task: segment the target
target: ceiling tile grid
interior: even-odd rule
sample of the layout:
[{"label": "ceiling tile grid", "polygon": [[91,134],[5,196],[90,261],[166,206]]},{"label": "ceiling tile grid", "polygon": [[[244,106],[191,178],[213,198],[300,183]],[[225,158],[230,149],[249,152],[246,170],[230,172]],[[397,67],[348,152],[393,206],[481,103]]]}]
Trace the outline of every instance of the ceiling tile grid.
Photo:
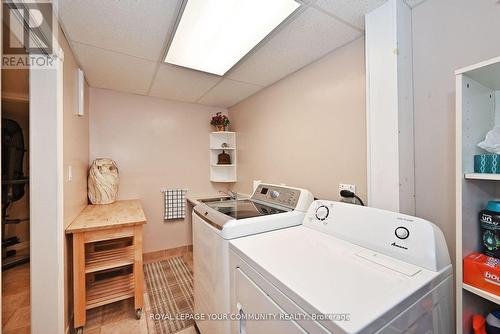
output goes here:
[{"label": "ceiling tile grid", "polygon": [[290,74],[341,46],[361,36],[362,32],[354,29],[347,25],[314,8],[309,7],[273,36],[263,45],[246,58],[245,61],[229,72],[228,78],[236,80],[265,86],[269,85]]},{"label": "ceiling tile grid", "polygon": [[146,95],[157,66],[156,62],[129,56],[88,45],[73,42],[72,47],[77,55],[89,84],[94,87],[110,89],[144,95]]},{"label": "ceiling tile grid", "polygon": [[149,95],[162,98],[194,103],[199,99],[213,87],[223,79],[221,77],[180,67],[175,65],[166,64],[160,64],[150,90]]},{"label": "ceiling tile grid", "polygon": [[243,82],[240,82],[228,79],[224,79],[214,87],[197,102],[208,105],[212,106],[225,107],[229,107],[239,102],[252,95],[264,87],[261,86]]},{"label": "ceiling tile grid", "polygon": [[[174,30],[175,22],[181,7],[182,0],[59,0],[59,11],[63,29],[91,86],[180,101],[227,107],[235,104],[267,86],[287,76],[362,35],[364,27],[364,14],[379,6],[387,0],[301,0],[302,8],[232,69],[223,77],[163,63],[166,44]],[[426,0],[405,0],[411,6],[416,6]]]},{"label": "ceiling tile grid", "polygon": [[355,1],[349,0],[317,0],[314,5],[315,6],[354,25],[360,29],[364,29],[364,15],[384,4],[388,0],[359,0]]},{"label": "ceiling tile grid", "polygon": [[94,0],[60,0],[59,12],[66,34],[74,41],[107,49],[150,60],[158,61],[162,55],[167,40],[173,28],[180,6],[180,0]]},{"label": "ceiling tile grid", "polygon": [[[359,28],[364,30],[364,15],[376,9],[388,1],[386,0],[315,0],[313,6],[318,9],[323,10],[331,15],[347,22]],[[403,0],[411,7],[415,7],[426,0]]]}]

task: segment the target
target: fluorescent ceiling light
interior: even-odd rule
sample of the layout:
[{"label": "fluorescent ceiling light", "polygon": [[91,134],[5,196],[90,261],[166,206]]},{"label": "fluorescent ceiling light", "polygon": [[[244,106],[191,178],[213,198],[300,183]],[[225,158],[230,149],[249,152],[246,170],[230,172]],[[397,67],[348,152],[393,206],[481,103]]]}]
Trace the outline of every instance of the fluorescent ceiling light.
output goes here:
[{"label": "fluorescent ceiling light", "polygon": [[188,0],[164,61],[173,64],[215,74],[222,75],[232,67],[245,55],[301,5],[294,0]]}]

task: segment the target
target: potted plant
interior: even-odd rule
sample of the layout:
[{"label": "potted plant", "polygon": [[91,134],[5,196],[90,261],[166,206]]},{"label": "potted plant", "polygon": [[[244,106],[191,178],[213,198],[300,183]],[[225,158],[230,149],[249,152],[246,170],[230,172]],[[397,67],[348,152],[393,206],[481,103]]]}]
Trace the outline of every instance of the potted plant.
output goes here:
[{"label": "potted plant", "polygon": [[222,115],[221,112],[217,112],[215,116],[212,117],[210,124],[216,127],[217,131],[226,131],[227,126],[231,123],[226,115]]}]

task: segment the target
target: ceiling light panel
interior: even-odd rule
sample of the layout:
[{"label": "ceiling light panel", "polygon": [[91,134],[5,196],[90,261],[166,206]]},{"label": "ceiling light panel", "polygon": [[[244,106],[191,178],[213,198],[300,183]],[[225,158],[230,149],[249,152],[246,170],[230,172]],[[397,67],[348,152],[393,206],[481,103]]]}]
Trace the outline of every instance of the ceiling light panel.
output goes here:
[{"label": "ceiling light panel", "polygon": [[220,75],[224,74],[283,21],[301,5],[294,0],[188,0],[165,58],[165,62],[197,70]]}]

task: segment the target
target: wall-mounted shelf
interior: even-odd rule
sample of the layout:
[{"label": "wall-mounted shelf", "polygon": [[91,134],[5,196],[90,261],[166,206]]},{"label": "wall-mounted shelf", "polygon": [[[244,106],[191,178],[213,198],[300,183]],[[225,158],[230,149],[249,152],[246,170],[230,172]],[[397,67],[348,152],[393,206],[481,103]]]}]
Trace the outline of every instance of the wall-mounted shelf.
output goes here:
[{"label": "wall-mounted shelf", "polygon": [[456,333],[472,333],[472,314],[480,314],[485,316],[500,305],[500,297],[470,285],[463,283],[464,270],[463,265],[463,259],[472,253],[482,251],[482,242],[480,233],[479,212],[485,208],[488,201],[497,199],[500,191],[500,174],[488,174],[474,173],[474,155],[487,153],[477,146],[494,126],[500,126],[500,56],[499,58],[468,67],[464,69],[456,71],[456,184],[457,197],[456,210],[456,261],[455,265],[456,279]]},{"label": "wall-mounted shelf", "polygon": [[463,289],[464,289],[474,294],[497,304],[500,305],[500,296],[498,296],[489,292],[479,289],[473,286],[467,284],[463,284]]},{"label": "wall-mounted shelf", "polygon": [[237,179],[229,179],[227,178],[223,179],[211,178],[210,180],[211,182],[224,183],[232,183],[237,182]]},{"label": "wall-mounted shelf", "polygon": [[475,173],[467,173],[463,176],[468,180],[485,180],[500,181],[500,174],[495,174]]},{"label": "wall-mounted shelf", "polygon": [[[237,164],[236,159],[236,132],[222,131],[224,132],[212,132],[210,135],[210,174],[210,180],[213,182],[237,182],[236,168]],[[229,155],[231,159],[231,164],[217,164],[218,160],[218,155],[222,153],[223,151]]]}]

